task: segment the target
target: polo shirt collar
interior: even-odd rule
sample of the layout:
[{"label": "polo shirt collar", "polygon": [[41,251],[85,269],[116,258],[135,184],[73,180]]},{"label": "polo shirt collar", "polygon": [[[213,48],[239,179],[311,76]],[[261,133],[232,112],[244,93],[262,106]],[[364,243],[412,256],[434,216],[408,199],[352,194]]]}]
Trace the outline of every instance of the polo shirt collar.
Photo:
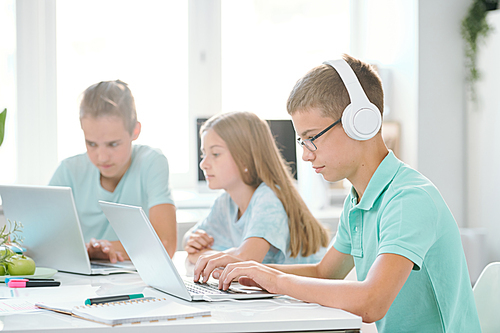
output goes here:
[{"label": "polo shirt collar", "polygon": [[[380,164],[371,178],[363,196],[357,207],[358,209],[369,210],[372,208],[377,199],[387,187],[395,176],[399,169],[403,163],[397,159],[393,152],[389,149],[389,153]],[[351,198],[357,198],[357,194],[353,187],[351,190]],[[352,197],[354,193],[356,197]]]}]

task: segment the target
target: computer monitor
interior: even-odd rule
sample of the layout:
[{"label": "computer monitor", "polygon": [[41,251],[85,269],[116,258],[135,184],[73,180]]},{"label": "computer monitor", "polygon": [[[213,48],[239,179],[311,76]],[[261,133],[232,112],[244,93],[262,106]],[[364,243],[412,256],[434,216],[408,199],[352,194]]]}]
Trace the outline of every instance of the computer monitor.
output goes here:
[{"label": "computer monitor", "polygon": [[[291,120],[266,120],[270,127],[272,133],[275,139],[276,144],[282,155],[291,167],[292,174],[296,180],[297,178],[297,164],[296,141],[296,134]],[[197,152],[198,160],[198,181],[206,181],[203,172],[199,166],[201,159],[201,144],[200,129],[203,124],[208,118],[197,118]]]},{"label": "computer monitor", "polygon": [[297,164],[296,135],[293,125],[292,120],[281,119],[283,120],[267,120],[275,140],[277,146],[285,160],[286,160],[291,168],[291,171],[294,178],[297,179]]}]

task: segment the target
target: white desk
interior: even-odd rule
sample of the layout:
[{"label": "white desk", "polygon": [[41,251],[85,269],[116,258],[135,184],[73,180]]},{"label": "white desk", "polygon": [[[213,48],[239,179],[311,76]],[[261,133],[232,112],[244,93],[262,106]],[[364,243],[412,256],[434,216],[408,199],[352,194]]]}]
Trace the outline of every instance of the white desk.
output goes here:
[{"label": "white desk", "polygon": [[[112,327],[73,317],[48,311],[25,314],[7,315],[0,315],[0,330],[14,332],[68,332],[72,333],[89,332],[109,332],[114,329],[123,332],[235,332],[313,332],[317,331],[328,332],[359,332],[362,324],[361,318],[341,310],[303,303],[286,297],[271,300],[258,300],[235,302],[186,302],[199,308],[211,310],[212,316],[208,318],[199,318],[153,323],[130,324]],[[171,297],[146,286],[137,274],[119,274],[108,276],[85,276],[58,272],[54,277],[63,284],[58,287],[16,289],[15,296],[34,302],[47,301],[71,301],[93,297],[119,294],[142,293],[146,296]],[[183,269],[182,255],[175,260],[181,272]],[[0,288],[8,288],[2,283]],[[185,302],[176,298],[178,302]]]}]

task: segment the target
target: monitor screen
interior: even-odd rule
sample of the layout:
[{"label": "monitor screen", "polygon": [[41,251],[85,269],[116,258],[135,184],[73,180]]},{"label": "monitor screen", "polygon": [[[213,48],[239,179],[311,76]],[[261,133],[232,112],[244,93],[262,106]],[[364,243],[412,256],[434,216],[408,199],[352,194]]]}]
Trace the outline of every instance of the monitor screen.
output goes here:
[{"label": "monitor screen", "polygon": [[[267,120],[275,140],[277,146],[285,160],[287,161],[291,168],[292,174],[295,179],[297,179],[297,164],[296,141],[296,134],[291,120]],[[208,118],[197,118],[197,140],[198,172],[198,181],[204,181],[205,179],[203,172],[199,166],[201,159],[201,139],[199,134],[201,126]]]}]

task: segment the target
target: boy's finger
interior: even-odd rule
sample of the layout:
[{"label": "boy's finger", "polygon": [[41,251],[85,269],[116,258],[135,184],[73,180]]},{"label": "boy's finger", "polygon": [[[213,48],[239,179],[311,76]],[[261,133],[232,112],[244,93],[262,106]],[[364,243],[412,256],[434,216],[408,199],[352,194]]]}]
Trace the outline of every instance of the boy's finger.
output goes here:
[{"label": "boy's finger", "polygon": [[194,281],[197,282],[198,282],[200,278],[201,272],[205,269],[206,263],[208,260],[209,259],[203,256],[200,256],[197,261],[195,265],[194,272]]},{"label": "boy's finger", "polygon": [[109,254],[109,261],[112,263],[116,263],[117,261],[117,254],[114,250],[110,250],[112,251],[109,251],[108,256]]},{"label": "boy's finger", "polygon": [[222,268],[218,268],[216,269],[212,272],[212,276],[216,279],[220,279],[219,278],[221,275],[223,271],[223,269]]}]

